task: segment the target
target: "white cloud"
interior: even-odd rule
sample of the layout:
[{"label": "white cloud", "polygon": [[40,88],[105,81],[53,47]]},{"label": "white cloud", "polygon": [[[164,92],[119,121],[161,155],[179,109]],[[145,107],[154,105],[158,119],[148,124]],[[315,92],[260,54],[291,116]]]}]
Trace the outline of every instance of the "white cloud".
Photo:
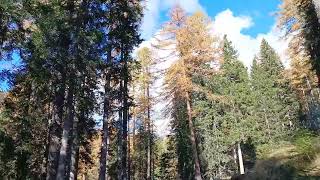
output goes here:
[{"label": "white cloud", "polygon": [[144,16],[141,28],[142,32],[142,37],[146,38],[150,38],[155,32],[159,26],[159,22],[160,14],[161,12],[165,12],[169,9],[173,7],[178,4],[188,13],[190,13],[194,12],[198,10],[204,10],[201,5],[200,6],[199,0],[147,0],[145,5]]},{"label": "white cloud", "polygon": [[[215,36],[219,36],[221,37],[226,34],[228,37],[228,39],[232,41],[234,46],[239,52],[239,59],[250,69],[254,57],[259,51],[260,45],[262,38],[266,39],[269,43],[279,54],[282,60],[286,65],[288,64],[285,52],[288,46],[288,44],[285,40],[281,39],[282,34],[280,30],[276,26],[270,27],[270,31],[267,33],[261,33],[256,36],[252,36],[243,33],[243,30],[254,27],[254,23],[251,17],[247,16],[235,16],[231,10],[228,9],[219,13],[213,18],[213,23],[209,26],[212,26],[212,34]],[[155,124],[157,128],[156,130],[159,136],[164,136],[170,132],[169,123],[170,125],[170,117],[166,117],[161,113],[166,104],[162,101],[158,101],[154,108],[155,113],[153,117],[156,119]],[[160,78],[155,84],[153,91],[153,96],[157,96],[162,92],[162,87],[163,79]],[[140,47],[152,47],[151,43],[152,44],[156,44],[156,38],[151,38],[151,39],[142,43]],[[162,69],[169,67],[172,62],[176,58],[170,58],[158,66]],[[164,57],[171,53],[167,49],[166,51],[162,50],[163,51],[155,51],[155,57]],[[197,10],[198,1],[187,0],[196,3],[191,6],[195,7],[192,10],[192,7],[183,1],[189,11]],[[164,0],[164,4],[168,4],[165,6],[172,6],[174,5],[173,1],[168,0]],[[176,2],[183,2],[178,0]],[[198,8],[201,8],[200,4]]]},{"label": "white cloud", "polygon": [[235,16],[231,10],[228,9],[220,13],[215,16],[213,24],[213,34],[220,36],[227,35],[229,40],[231,40],[236,49],[239,51],[239,57],[242,62],[249,68],[251,67],[252,61],[254,57],[259,51],[261,41],[264,37],[270,44],[279,54],[283,62],[287,63],[287,59],[285,55],[286,48],[288,44],[285,40],[281,40],[281,33],[279,29],[278,30],[275,24],[268,33],[264,34],[259,34],[255,37],[245,34],[242,31],[245,29],[251,28],[254,24],[251,18],[247,16]]}]

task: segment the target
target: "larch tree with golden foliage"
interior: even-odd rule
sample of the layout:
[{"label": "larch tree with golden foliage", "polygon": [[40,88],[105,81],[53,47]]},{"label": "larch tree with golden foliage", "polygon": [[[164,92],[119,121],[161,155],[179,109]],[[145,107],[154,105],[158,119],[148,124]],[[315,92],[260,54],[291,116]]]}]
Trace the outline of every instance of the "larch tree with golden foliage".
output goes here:
[{"label": "larch tree with golden foliage", "polygon": [[298,94],[300,102],[304,111],[306,120],[305,125],[314,128],[319,126],[317,122],[318,116],[318,102],[319,98],[320,74],[320,39],[319,6],[320,1],[312,0],[283,0],[281,7],[279,22],[279,26],[283,28],[286,32],[286,38],[289,39],[289,47],[287,51],[291,61],[291,67],[287,74],[288,78],[292,81],[290,82]]},{"label": "larch tree with golden foliage", "polygon": [[320,87],[320,27],[319,16],[320,18],[319,3],[317,0],[283,0],[279,14],[279,26],[283,28],[287,32],[286,37],[290,38],[289,50],[289,54],[291,58],[296,60],[297,56],[302,56],[307,57],[312,68],[316,73],[318,83],[317,86]]},{"label": "larch tree with golden foliage", "polygon": [[136,105],[133,109],[134,122],[133,127],[134,132],[138,127],[137,139],[134,133],[133,145],[134,143],[134,150],[133,169],[138,169],[133,171],[133,177],[139,178],[143,177],[148,180],[149,180],[153,177],[152,172],[152,163],[153,155],[152,151],[153,137],[153,123],[151,117],[152,108],[153,102],[153,98],[150,90],[155,78],[153,72],[152,74],[151,69],[154,65],[152,54],[152,52],[149,48],[145,47],[138,51],[137,56],[137,60],[140,66],[140,69],[136,76],[134,83],[133,81],[135,91],[133,92]]},{"label": "larch tree with golden foliage", "polygon": [[[167,94],[172,104],[176,103],[171,101],[179,99],[184,104],[187,120],[188,129],[189,129],[188,135],[191,146],[191,149],[194,166],[194,180],[202,180],[199,156],[198,152],[196,134],[193,120],[194,120],[192,104],[192,92],[198,89],[193,82],[192,78],[194,73],[201,73],[201,66],[211,61],[213,57],[213,50],[212,46],[214,41],[211,35],[209,34],[208,25],[210,21],[202,12],[198,12],[188,18],[181,8],[177,7],[171,11],[171,21],[167,24],[163,30],[163,35],[171,38],[162,42],[163,44],[167,46],[174,44],[176,51],[176,56],[177,60],[170,66],[165,75],[165,86]],[[184,119],[180,119],[177,121],[185,121]],[[173,113],[172,117],[176,117]]]}]

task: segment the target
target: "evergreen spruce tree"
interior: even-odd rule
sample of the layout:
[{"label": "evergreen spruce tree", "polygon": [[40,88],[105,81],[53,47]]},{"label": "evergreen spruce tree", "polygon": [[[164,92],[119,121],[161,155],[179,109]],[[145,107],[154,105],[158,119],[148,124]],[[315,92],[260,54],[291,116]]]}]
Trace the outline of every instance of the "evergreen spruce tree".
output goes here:
[{"label": "evergreen spruce tree", "polygon": [[200,113],[197,117],[198,127],[203,137],[202,148],[203,157],[206,161],[207,173],[207,177],[223,178],[224,176],[228,176],[227,170],[231,170],[235,171],[237,163],[233,163],[238,159],[233,159],[231,149],[238,151],[238,145],[246,142],[251,135],[252,127],[249,116],[250,102],[250,90],[248,74],[247,70],[243,64],[238,60],[238,53],[232,46],[231,42],[225,36],[222,45],[222,59],[218,74],[208,78],[199,76],[199,83],[206,84],[206,89],[209,89],[211,94],[215,94],[219,98],[211,99],[204,95],[198,94],[200,100],[195,102],[196,111]]},{"label": "evergreen spruce tree", "polygon": [[279,57],[276,53],[266,41],[262,40],[259,56],[254,60],[251,77],[252,81],[254,104],[254,111],[261,134],[256,139],[257,141],[266,142],[273,142],[281,137],[285,137],[290,129],[293,128],[293,125],[297,125],[297,115],[299,107],[296,97],[288,81],[284,77],[284,69]]}]

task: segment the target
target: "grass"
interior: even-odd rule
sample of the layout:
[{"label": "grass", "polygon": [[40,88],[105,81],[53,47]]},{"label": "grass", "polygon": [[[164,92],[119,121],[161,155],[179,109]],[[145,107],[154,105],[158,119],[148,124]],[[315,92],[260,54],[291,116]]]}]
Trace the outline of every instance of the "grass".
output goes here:
[{"label": "grass", "polygon": [[293,138],[293,142],[284,142],[269,146],[262,146],[257,149],[258,159],[255,164],[253,168],[247,172],[244,179],[253,180],[320,180],[320,137],[310,133],[306,132],[301,132]]}]

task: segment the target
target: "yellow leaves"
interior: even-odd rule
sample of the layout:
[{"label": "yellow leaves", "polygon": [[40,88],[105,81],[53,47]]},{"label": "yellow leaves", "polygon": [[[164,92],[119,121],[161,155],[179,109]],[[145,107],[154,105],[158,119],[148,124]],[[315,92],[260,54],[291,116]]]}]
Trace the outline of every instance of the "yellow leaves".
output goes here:
[{"label": "yellow leaves", "polygon": [[144,48],[140,49],[137,53],[137,60],[141,66],[140,70],[136,74],[135,78],[133,82],[133,95],[135,102],[136,106],[133,111],[134,111],[135,115],[139,114],[139,115],[143,116],[144,119],[146,119],[146,112],[152,107],[153,99],[150,94],[150,88],[153,82],[154,78],[152,72],[151,74],[151,69],[154,64],[154,60],[152,56],[152,51],[148,48]]},{"label": "yellow leaves", "polygon": [[139,60],[139,62],[143,68],[151,65],[152,63],[152,53],[150,49],[146,47],[142,48],[141,50],[139,50],[137,55]]},{"label": "yellow leaves", "polygon": [[287,74],[288,78],[295,89],[299,91],[303,91],[312,87],[316,86],[316,77],[315,73],[311,70],[310,57],[305,48],[305,38],[303,32],[303,26],[305,19],[303,18],[304,14],[300,10],[306,8],[312,4],[312,0],[283,0],[283,4],[281,6],[281,11],[279,12],[280,16],[279,21],[279,25],[283,28],[288,31],[290,40],[289,45],[288,52],[287,52],[291,60],[291,68]]},{"label": "yellow leaves", "polygon": [[[213,46],[215,38],[210,34],[208,25],[211,23],[209,18],[205,14],[200,11],[191,16],[186,17],[184,12],[177,6],[171,13],[171,21],[167,23],[161,34],[170,38],[160,41],[161,44],[170,46],[174,41],[177,60],[166,70],[165,79],[164,78],[167,97],[171,97],[187,99],[186,94],[196,90],[198,87],[193,83],[192,78],[195,73],[200,74],[209,74],[206,69],[202,68],[204,65],[213,60],[214,54],[214,50]],[[210,94],[210,98],[215,99],[214,95]],[[209,97],[209,93],[207,93]]]},{"label": "yellow leaves", "polygon": [[278,25],[288,31],[290,30],[290,32],[298,31],[301,27],[301,21],[302,21],[297,9],[298,4],[302,2],[300,1],[305,1],[303,0],[283,0],[283,4],[280,7],[281,11],[279,13],[280,17],[279,15]]},{"label": "yellow leaves", "polygon": [[294,23],[291,28],[293,30],[291,31],[296,31],[300,29],[301,28],[301,24],[297,23]]},{"label": "yellow leaves", "polygon": [[179,52],[181,57],[185,58],[187,64],[194,64],[192,65],[197,66],[206,62],[212,59],[214,51],[212,45],[213,47],[214,38],[209,32],[208,25],[210,22],[208,18],[201,12],[197,12],[192,16],[188,17],[184,26],[177,31],[176,39],[177,41],[177,49]]},{"label": "yellow leaves", "polygon": [[192,82],[191,78],[187,73],[185,67],[186,69],[186,67],[183,60],[180,59],[170,67],[167,71],[165,78],[165,82],[166,88],[170,90],[180,94],[184,94],[186,92],[190,92],[192,89]]},{"label": "yellow leaves", "polygon": [[302,89],[300,90],[309,89],[309,86],[316,86],[316,74],[311,69],[311,65],[309,60],[308,59],[308,58],[300,56],[297,55],[296,57],[292,57],[291,63],[291,67],[289,71],[289,75],[288,76],[291,81],[292,85],[297,89]]}]

